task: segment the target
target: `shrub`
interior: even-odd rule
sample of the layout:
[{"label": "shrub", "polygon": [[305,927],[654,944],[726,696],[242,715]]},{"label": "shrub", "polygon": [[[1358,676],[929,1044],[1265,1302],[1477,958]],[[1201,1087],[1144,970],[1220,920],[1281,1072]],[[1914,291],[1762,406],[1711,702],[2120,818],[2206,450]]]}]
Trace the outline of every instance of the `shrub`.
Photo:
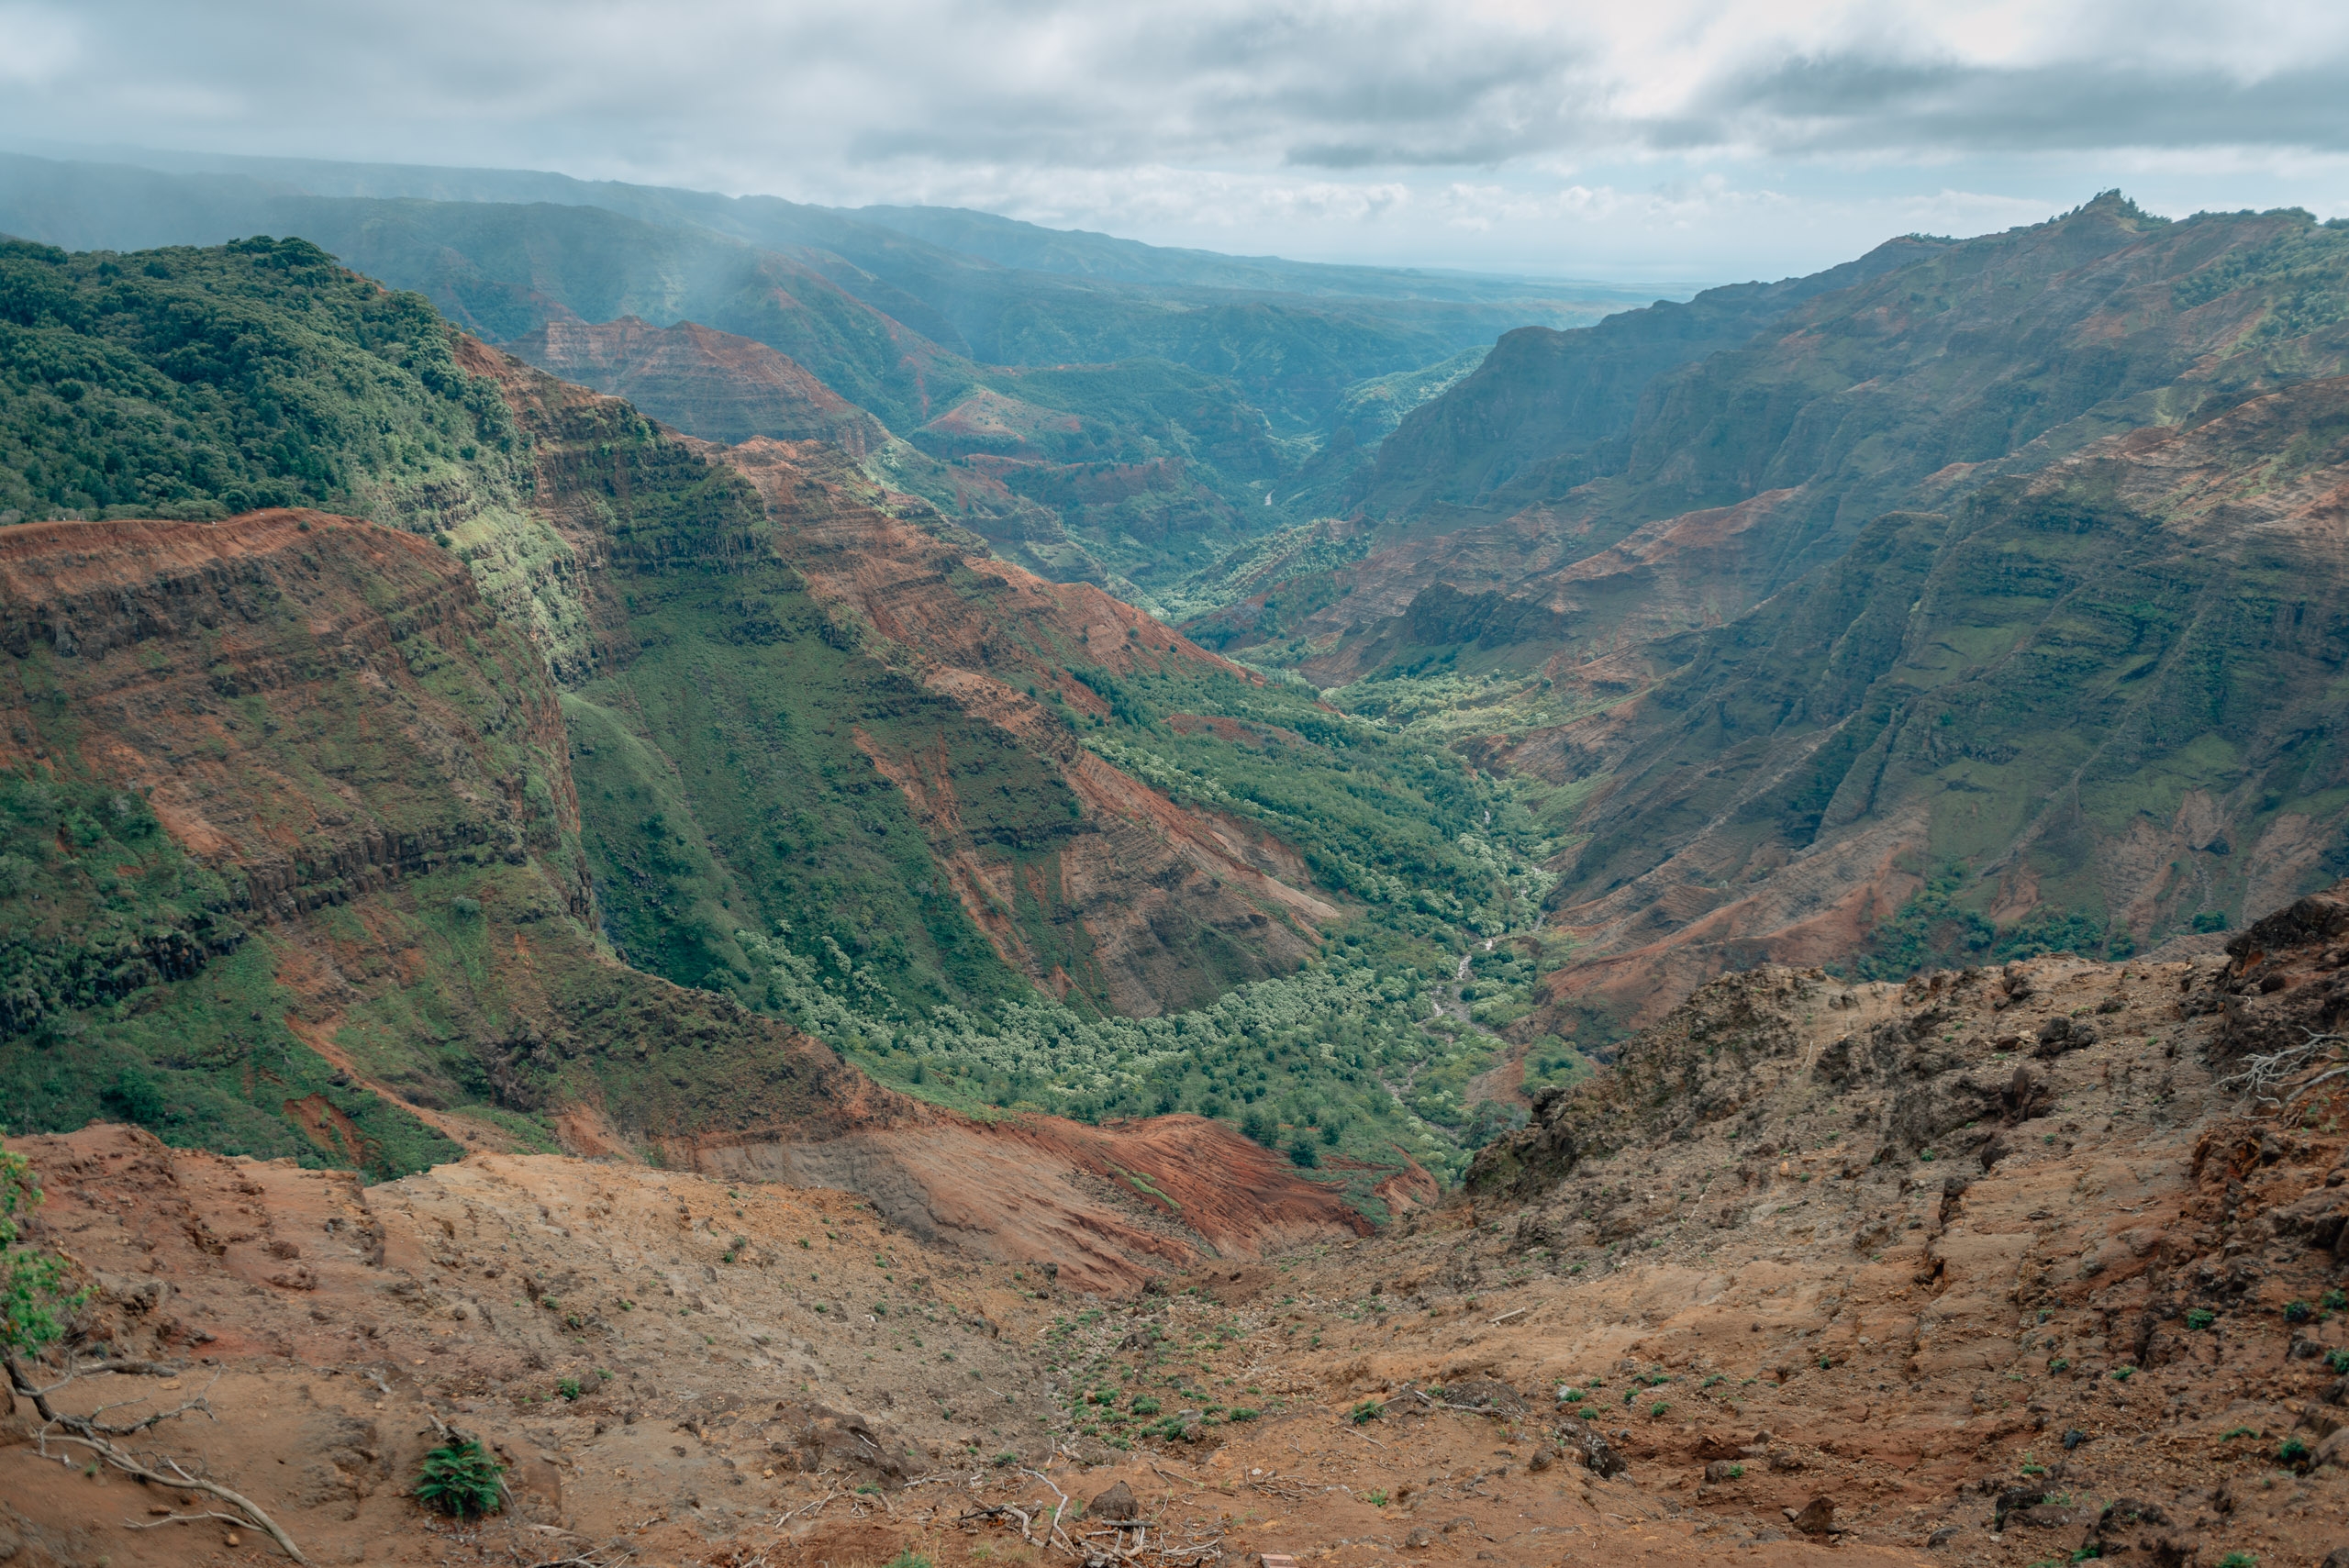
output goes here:
[{"label": "shrub", "polygon": [[1385,1406],[1376,1400],[1365,1399],[1357,1404],[1349,1413],[1349,1420],[1353,1424],[1360,1425],[1383,1418]]},{"label": "shrub", "polygon": [[576,1377],[565,1376],[559,1380],[556,1392],[566,1401],[573,1401],[581,1397],[583,1391],[582,1385]]},{"label": "shrub", "polygon": [[463,1439],[449,1442],[427,1454],[414,1495],[425,1506],[456,1518],[473,1518],[498,1512],[503,1499],[502,1466],[476,1440]]},{"label": "shrub", "polygon": [[1668,1402],[1663,1401],[1656,1401],[1650,1406],[1649,1413],[1652,1418],[1663,1418],[1670,1407]]},{"label": "shrub", "polygon": [[2290,1324],[2301,1324],[2310,1321],[2314,1314],[2310,1304],[2305,1300],[2295,1300],[2287,1304],[2283,1310],[2285,1320]]},{"label": "shrub", "polygon": [[2198,1331],[2209,1329],[2215,1321],[2217,1314],[2211,1309],[2207,1307],[2193,1307],[2186,1313],[2186,1322],[2188,1329]]},{"label": "shrub", "polygon": [[2277,1455],[2278,1463],[2296,1472],[2305,1472],[2313,1462],[2313,1453],[2308,1444],[2298,1436],[2288,1436],[2280,1443]]},{"label": "shrub", "polygon": [[2330,1371],[2339,1373],[2349,1373],[2349,1349],[2337,1348],[2328,1351],[2325,1358],[2325,1363]]},{"label": "shrub", "polygon": [[2135,1368],[2132,1365],[2125,1364],[2113,1370],[2110,1374],[2114,1381],[2125,1382],[2133,1374]]},{"label": "shrub", "polygon": [[63,1331],[60,1315],[71,1315],[86,1295],[67,1285],[70,1266],[61,1256],[20,1244],[21,1218],[43,1200],[28,1162],[12,1152],[0,1149],[0,1353],[36,1351],[58,1339]]},{"label": "shrub", "polygon": [[1158,1414],[1162,1407],[1160,1402],[1155,1396],[1142,1396],[1133,1399],[1130,1407],[1132,1413],[1139,1416],[1149,1416]]}]

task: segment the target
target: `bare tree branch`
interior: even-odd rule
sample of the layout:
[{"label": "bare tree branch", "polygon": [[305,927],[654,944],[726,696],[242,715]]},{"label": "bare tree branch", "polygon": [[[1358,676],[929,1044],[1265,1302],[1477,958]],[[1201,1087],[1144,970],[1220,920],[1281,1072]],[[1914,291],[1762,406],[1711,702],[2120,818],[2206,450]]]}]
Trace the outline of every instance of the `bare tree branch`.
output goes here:
[{"label": "bare tree branch", "polygon": [[2242,1106],[2271,1106],[2280,1110],[2317,1084],[2341,1074],[2341,1068],[2327,1072],[2279,1096],[2277,1092],[2295,1076],[2336,1060],[2333,1054],[2344,1044],[2343,1036],[2331,1033],[2321,1034],[2303,1029],[2309,1038],[2301,1043],[2277,1051],[2246,1058],[2241,1071],[2217,1082],[2215,1088],[2242,1088]]},{"label": "bare tree branch", "polygon": [[[193,1474],[172,1457],[146,1461],[112,1440],[151,1429],[160,1422],[195,1410],[211,1416],[205,1394],[185,1404],[125,1426],[100,1422],[95,1417],[59,1412],[47,1396],[76,1381],[83,1373],[70,1358],[64,1377],[55,1384],[36,1387],[14,1355],[6,1358],[6,1370],[16,1389],[30,1396],[45,1425],[34,1435],[38,1450],[47,1458],[52,1441],[86,1449],[106,1463],[134,1478],[165,1486],[200,1492],[219,1499],[242,1511],[244,1518],[232,1522],[267,1532],[290,1559],[306,1566],[307,1560],[286,1533],[261,1507],[229,1487]],[[101,1406],[99,1412],[119,1407]]]}]

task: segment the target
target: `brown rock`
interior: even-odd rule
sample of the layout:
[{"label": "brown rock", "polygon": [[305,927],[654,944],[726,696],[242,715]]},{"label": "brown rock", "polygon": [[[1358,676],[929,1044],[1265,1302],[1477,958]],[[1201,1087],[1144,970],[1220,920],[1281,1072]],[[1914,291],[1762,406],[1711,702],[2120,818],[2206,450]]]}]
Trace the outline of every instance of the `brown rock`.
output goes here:
[{"label": "brown rock", "polygon": [[1787,1510],[1787,1516],[1796,1529],[1807,1535],[1823,1536],[1837,1532],[1833,1520],[1835,1504],[1825,1495],[1814,1496],[1801,1510]]},{"label": "brown rock", "polygon": [[1121,1480],[1115,1483],[1093,1498],[1087,1505],[1087,1518],[1109,1520],[1129,1520],[1138,1518],[1140,1511],[1136,1498],[1125,1482]]}]

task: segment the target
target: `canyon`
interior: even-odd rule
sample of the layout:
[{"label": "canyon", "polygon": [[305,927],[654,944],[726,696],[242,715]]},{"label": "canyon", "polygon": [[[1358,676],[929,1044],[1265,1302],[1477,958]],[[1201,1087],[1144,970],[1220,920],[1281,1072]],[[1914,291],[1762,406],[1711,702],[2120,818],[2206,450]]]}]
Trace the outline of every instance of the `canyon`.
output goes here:
[{"label": "canyon", "polygon": [[[2349,231],[2293,211],[2156,219],[2112,192],[2046,223],[1961,241],[1910,235],[1823,272],[1622,310],[1507,281],[1208,258],[925,209],[838,210],[481,171],[421,188],[317,165],[282,184],[0,160],[0,217],[87,242],[159,223],[141,253],[0,244],[0,1130],[41,1194],[7,1253],[62,1260],[61,1344],[14,1356],[0,1428],[0,1561],[197,1562],[298,1549],[311,1561],[763,1563],[1628,1562],[2346,1562],[2349,798],[2338,729],[2349,430]],[[443,1521],[413,1495],[428,1452],[473,1440],[505,1467],[497,1514]],[[141,1482],[94,1439],[99,1403],[170,1414],[136,1437],[186,1468]],[[309,237],[177,244],[258,216]]]}]

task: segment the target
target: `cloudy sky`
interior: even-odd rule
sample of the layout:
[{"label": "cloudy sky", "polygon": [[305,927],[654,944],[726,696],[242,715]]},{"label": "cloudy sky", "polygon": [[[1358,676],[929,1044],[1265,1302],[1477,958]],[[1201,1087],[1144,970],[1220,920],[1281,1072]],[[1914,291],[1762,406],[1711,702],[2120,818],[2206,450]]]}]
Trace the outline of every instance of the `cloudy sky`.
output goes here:
[{"label": "cloudy sky", "polygon": [[2291,205],[2349,215],[2349,7],[2332,0],[1611,0],[1599,6],[1502,0],[1232,3],[1229,0],[0,0],[0,146],[51,151],[61,143],[541,169],[830,203],[930,202],[1220,250],[1542,272],[1664,285],[1809,271],[1901,231],[1973,233],[2037,220],[2116,184],[2158,212]]}]

